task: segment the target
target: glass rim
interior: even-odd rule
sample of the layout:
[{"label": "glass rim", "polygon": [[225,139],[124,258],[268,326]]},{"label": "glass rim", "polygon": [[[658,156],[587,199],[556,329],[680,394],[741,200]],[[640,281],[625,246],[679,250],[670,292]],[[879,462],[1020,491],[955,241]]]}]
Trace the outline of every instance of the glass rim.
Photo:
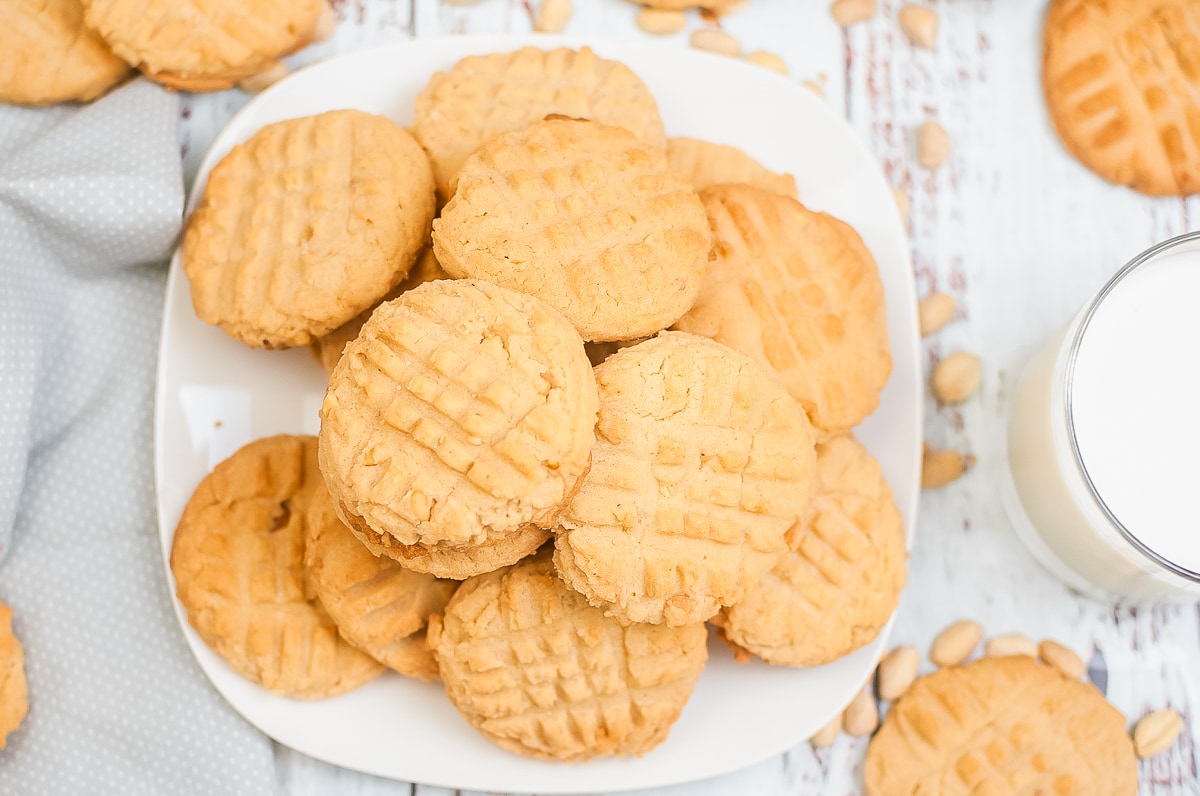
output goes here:
[{"label": "glass rim", "polygon": [[1200,229],[1168,239],[1146,250],[1128,262],[1112,276],[1086,306],[1068,350],[1065,373],[1065,408],[1068,438],[1075,463],[1093,501],[1112,525],[1133,548],[1164,569],[1187,580],[1200,584],[1200,573],[1167,559],[1148,545],[1120,521],[1099,492],[1083,460],[1076,432],[1073,408],[1073,393],[1076,362],[1083,339],[1094,316],[1104,301],[1126,277],[1143,265],[1153,261],[1166,252],[1188,243],[1200,241]]}]

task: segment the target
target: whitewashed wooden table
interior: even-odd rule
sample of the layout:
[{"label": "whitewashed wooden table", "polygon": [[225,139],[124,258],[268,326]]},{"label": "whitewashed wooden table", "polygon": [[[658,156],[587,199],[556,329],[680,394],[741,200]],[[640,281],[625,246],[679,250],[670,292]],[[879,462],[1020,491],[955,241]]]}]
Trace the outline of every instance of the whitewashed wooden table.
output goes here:
[{"label": "whitewashed wooden table", "polygon": [[[901,600],[893,641],[926,649],[937,630],[959,616],[980,620],[990,633],[1020,631],[1035,638],[1056,637],[1083,654],[1097,683],[1129,718],[1172,705],[1190,724],[1173,751],[1140,765],[1143,795],[1200,796],[1200,605],[1142,608],[1097,603],[1074,594],[1041,569],[1018,543],[1004,514],[998,484],[1004,412],[1022,361],[1126,260],[1157,241],[1200,226],[1200,198],[1153,200],[1102,183],[1066,155],[1051,132],[1040,89],[1040,33],[1045,0],[924,0],[938,9],[942,25],[936,53],[912,48],[894,22],[900,0],[880,0],[876,18],[845,33],[830,21],[827,0],[750,0],[748,8],[720,21],[748,50],[767,49],[786,58],[793,79],[815,81],[871,147],[892,184],[911,199],[913,260],[920,294],[936,289],[954,294],[960,307],[957,321],[926,344],[928,365],[956,349],[981,355],[985,373],[980,394],[961,408],[927,406],[926,437],[934,447],[954,447],[975,454],[979,463],[964,479],[942,490],[923,494],[908,587]],[[467,8],[431,0],[334,0],[341,23],[334,38],[294,58],[298,65],[349,50],[412,37],[529,31],[536,0],[487,0]],[[659,794],[852,794],[861,792],[861,768],[866,742],[843,736],[832,748],[815,753],[806,743],[762,764],[706,782],[655,791]],[[407,794],[442,796],[444,789],[382,780],[335,768],[277,746],[277,770],[282,789],[289,794]],[[216,132],[249,98],[237,92],[184,98],[182,134],[188,180]],[[579,0],[567,34],[649,40],[634,24],[636,7],[624,0]],[[913,129],[927,118],[937,119],[954,137],[954,159],[934,175],[914,164]],[[657,39],[661,47],[687,47],[686,32]],[[705,24],[692,13],[688,31]]]}]

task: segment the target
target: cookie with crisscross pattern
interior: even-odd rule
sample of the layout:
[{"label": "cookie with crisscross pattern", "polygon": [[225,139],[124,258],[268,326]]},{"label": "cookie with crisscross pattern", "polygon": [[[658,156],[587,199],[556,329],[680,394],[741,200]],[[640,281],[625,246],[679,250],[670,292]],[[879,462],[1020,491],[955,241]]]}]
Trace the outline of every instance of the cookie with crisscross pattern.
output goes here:
[{"label": "cookie with crisscross pattern", "polygon": [[627,130],[588,121],[549,119],[491,140],[468,158],[460,173],[458,191],[433,226],[434,251],[443,268],[453,276],[485,279],[536,296],[562,312],[588,341],[626,340],[658,332],[670,325],[692,305],[708,260],[710,237],[702,206],[687,181],[671,173],[662,150],[644,143]]},{"label": "cookie with crisscross pattern", "polygon": [[903,521],[880,467],[867,450],[850,435],[817,445],[817,485],[814,500],[803,520],[788,531],[788,551],[738,603],[722,611],[718,618],[727,640],[771,663],[795,666],[815,666],[833,661],[873,640],[894,611],[907,576]]},{"label": "cookie with crisscross pattern", "polygon": [[382,665],[346,642],[310,588],[304,563],[306,527],[313,498],[321,484],[315,437],[282,435],[253,441],[219,464],[201,482],[187,504],[174,534],[170,561],[179,599],[192,626],[205,642],[241,674],[278,694],[308,699],[333,696],[358,687],[381,673]]},{"label": "cookie with crisscross pattern", "polygon": [[944,796],[1006,796],[1013,794],[1054,794],[1058,796],[1132,796],[1138,789],[1136,760],[1124,718],[1093,685],[1070,678],[1024,655],[1004,657],[987,657],[965,666],[943,668],[916,681],[892,707],[867,751],[864,776],[867,796],[934,793]]},{"label": "cookie with crisscross pattern", "polygon": [[528,524],[549,526],[588,465],[597,408],[595,381],[580,337],[562,315],[534,297],[476,280],[439,280],[426,283],[379,307],[333,369],[321,412],[320,465],[342,518],[354,529],[367,528],[402,545],[479,544],[492,535],[514,532]]},{"label": "cookie with crisscross pattern", "polygon": [[444,201],[454,194],[458,172],[469,155],[484,143],[503,133],[518,131],[552,113],[626,128],[648,144],[661,149],[667,141],[654,97],[642,81],[624,64],[597,56],[590,48],[542,50],[532,46],[515,51],[469,56],[456,63],[450,70],[436,73],[416,100],[412,132],[430,154],[438,187]]},{"label": "cookie with crisscross pattern", "polygon": [[1043,84],[1051,119],[1066,148],[1087,167],[1105,179],[1151,195],[1185,195],[1200,192],[1200,5],[1189,0],[1054,0],[1047,16],[1044,35]]},{"label": "cookie with crisscross pattern", "polygon": [[210,174],[201,200],[188,222],[181,252],[197,316],[252,346],[274,349],[308,344],[344,324],[380,300],[407,275],[428,235],[434,211],[432,176],[426,156],[409,133],[383,117],[352,109],[288,120],[265,127],[222,159]]},{"label": "cookie with crisscross pattern", "polygon": [[785,533],[809,507],[815,480],[813,432],[798,404],[764,370],[746,356],[713,341],[685,333],[670,332],[616,352],[595,369],[601,406],[591,469],[557,521],[555,562],[564,581],[620,621],[683,625],[711,618],[720,607],[735,604],[786,550]]},{"label": "cookie with crisscross pattern", "polygon": [[114,53],[99,35],[85,24],[82,0],[0,0],[0,87],[0,101],[36,105],[75,100],[89,100],[98,96],[130,73],[130,66]]},{"label": "cookie with crisscross pattern", "polygon": [[773,371],[795,399],[799,401],[823,438],[847,432],[875,409],[892,368],[883,287],[875,261],[854,228],[827,214],[812,212],[791,197],[745,185],[721,185],[700,192],[715,239],[714,254],[695,305],[675,324],[675,328],[715,339],[749,355]]},{"label": "cookie with crisscross pattern", "polygon": [[346,640],[390,668],[412,676],[426,676],[430,668],[423,661],[431,655],[421,634],[431,614],[440,613],[459,584],[406,569],[387,557],[377,557],[359,541],[337,515],[327,490],[322,483],[315,489],[309,510],[305,551],[305,563],[314,591]]},{"label": "cookie with crisscross pattern", "polygon": [[87,21],[124,60],[139,67],[149,78],[174,88],[192,91],[214,91],[229,88],[240,80],[271,68],[280,58],[302,48],[313,39],[326,8],[325,0],[178,0],[150,3],[139,0],[82,0],[87,8]]},{"label": "cookie with crisscross pattern", "polygon": [[467,580],[450,602],[438,630],[431,633],[448,696],[465,718],[483,734],[511,752],[538,758],[580,762],[598,756],[644,754],[664,740],[691,693],[707,659],[706,630],[701,622],[677,628],[639,624],[624,626],[604,615],[556,578],[549,554],[543,553],[521,564]]}]

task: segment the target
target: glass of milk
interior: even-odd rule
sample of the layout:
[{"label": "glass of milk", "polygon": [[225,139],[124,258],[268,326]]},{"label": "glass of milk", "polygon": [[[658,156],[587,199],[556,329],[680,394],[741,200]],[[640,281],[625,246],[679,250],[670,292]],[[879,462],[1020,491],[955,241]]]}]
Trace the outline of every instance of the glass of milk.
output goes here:
[{"label": "glass of milk", "polygon": [[1007,434],[1008,471],[1006,506],[1020,539],[1047,568],[1069,585],[1096,598],[1142,601],[1200,601],[1200,231],[1169,240],[1143,253],[1121,269],[1079,313],[1037,353],[1024,370],[1013,399]]}]

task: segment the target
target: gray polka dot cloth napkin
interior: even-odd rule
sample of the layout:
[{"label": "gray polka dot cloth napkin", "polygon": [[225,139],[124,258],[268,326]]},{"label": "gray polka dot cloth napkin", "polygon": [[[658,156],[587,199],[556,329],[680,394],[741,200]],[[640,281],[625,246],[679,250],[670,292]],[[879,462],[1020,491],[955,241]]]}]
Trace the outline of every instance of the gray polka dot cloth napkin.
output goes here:
[{"label": "gray polka dot cloth napkin", "polygon": [[179,232],[183,200],[176,98],[145,81],[135,81],[92,105],[34,109],[0,106],[0,600],[13,607],[15,631],[25,648],[30,707],[25,723],[0,753],[0,794],[247,794],[272,792],[275,780],[270,744],[226,706],[194,662],[172,613],[155,520],[152,432],[155,367],[165,279],[164,262]]}]

